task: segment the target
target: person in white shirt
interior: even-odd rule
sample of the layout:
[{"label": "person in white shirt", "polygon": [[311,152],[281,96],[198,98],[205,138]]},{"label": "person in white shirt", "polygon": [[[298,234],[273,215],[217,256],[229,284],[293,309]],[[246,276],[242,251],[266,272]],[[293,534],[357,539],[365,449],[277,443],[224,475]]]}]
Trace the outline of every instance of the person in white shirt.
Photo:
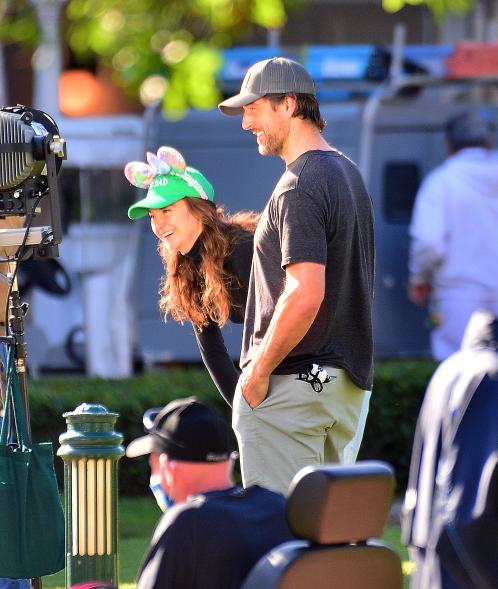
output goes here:
[{"label": "person in white shirt", "polygon": [[498,314],[498,152],[493,149],[495,134],[495,126],[471,109],[450,118],[446,125],[446,138],[450,155],[447,160],[430,173],[421,186],[416,198],[410,230],[411,242],[409,264],[410,279],[408,289],[408,298],[421,307],[429,302],[432,324],[431,342],[432,354],[436,360],[442,360],[459,349],[465,327],[474,311],[481,308]]}]

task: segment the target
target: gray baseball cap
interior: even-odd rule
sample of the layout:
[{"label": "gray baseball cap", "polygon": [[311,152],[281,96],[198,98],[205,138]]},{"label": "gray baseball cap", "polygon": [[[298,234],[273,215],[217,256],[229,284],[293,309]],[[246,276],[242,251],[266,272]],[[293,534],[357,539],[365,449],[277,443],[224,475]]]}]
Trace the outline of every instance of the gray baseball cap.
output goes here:
[{"label": "gray baseball cap", "polygon": [[222,113],[232,116],[243,113],[243,107],[268,94],[295,93],[309,94],[316,95],[316,90],[314,81],[306,69],[300,64],[292,60],[281,57],[277,57],[258,62],[249,68],[242,83],[240,93],[221,102],[218,107]]}]

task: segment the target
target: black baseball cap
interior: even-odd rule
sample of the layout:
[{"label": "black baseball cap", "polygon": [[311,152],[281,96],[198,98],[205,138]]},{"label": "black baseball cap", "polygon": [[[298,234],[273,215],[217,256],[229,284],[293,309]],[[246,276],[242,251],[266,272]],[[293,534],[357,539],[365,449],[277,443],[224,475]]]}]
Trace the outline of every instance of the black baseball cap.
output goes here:
[{"label": "black baseball cap", "polygon": [[154,453],[165,453],[170,459],[189,462],[221,462],[229,459],[230,455],[228,428],[224,421],[207,406],[193,397],[190,397],[173,401],[160,410],[154,408],[147,411],[144,416],[144,425],[148,434],[132,441],[126,449],[126,456],[135,457]]}]

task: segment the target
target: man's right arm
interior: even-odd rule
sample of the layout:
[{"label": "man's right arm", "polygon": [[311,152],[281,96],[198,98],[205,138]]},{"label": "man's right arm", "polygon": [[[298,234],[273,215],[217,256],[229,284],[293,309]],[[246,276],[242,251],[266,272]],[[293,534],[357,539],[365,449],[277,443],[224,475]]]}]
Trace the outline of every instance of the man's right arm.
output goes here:
[{"label": "man's right arm", "polygon": [[412,220],[409,231],[411,239],[409,257],[409,283],[407,291],[409,299],[417,305],[424,305],[427,301],[432,288],[433,273],[444,259],[446,247],[446,237],[444,181],[438,174],[429,176],[422,185],[416,198]]},{"label": "man's right arm", "polygon": [[325,265],[307,262],[301,262],[288,265],[286,269],[285,287],[277,302],[270,324],[262,341],[256,349],[254,356],[250,363],[244,370],[239,381],[244,396],[249,405],[254,408],[262,402],[267,394],[270,375],[278,365],[301,340],[307,333],[317,314],[325,294]]}]

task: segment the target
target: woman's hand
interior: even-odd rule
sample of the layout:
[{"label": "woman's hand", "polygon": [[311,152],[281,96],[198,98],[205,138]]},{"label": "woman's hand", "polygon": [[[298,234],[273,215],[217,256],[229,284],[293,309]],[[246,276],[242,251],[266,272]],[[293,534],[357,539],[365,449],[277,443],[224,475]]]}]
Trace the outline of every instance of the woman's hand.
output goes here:
[{"label": "woman's hand", "polygon": [[238,384],[245,399],[251,408],[255,408],[262,403],[268,394],[269,382],[269,375],[258,375],[257,368],[254,363],[250,363],[243,371],[239,379]]}]

